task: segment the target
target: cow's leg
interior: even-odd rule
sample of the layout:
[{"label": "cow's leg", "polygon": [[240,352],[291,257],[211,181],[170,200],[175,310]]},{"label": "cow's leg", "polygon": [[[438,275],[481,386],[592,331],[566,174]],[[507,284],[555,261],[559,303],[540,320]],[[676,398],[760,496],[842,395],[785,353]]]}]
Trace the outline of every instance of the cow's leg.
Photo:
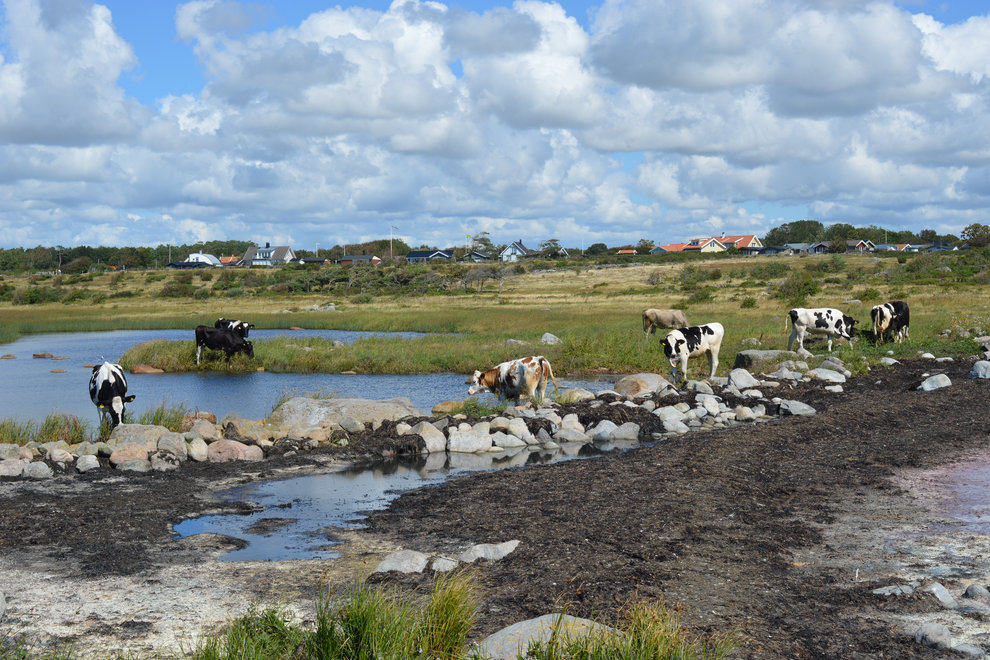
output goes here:
[{"label": "cow's leg", "polygon": [[827,348],[828,352],[832,352],[832,347],[833,341],[831,333],[826,335],[827,339]]},{"label": "cow's leg", "polygon": [[199,365],[201,360],[201,354],[203,349],[203,345],[197,345],[196,352],[196,364]]},{"label": "cow's leg", "polygon": [[798,338],[799,348],[803,348],[803,337],[796,328],[792,326],[792,331],[788,340],[788,346],[787,350],[790,351],[795,338]]},{"label": "cow's leg", "polygon": [[708,354],[710,373],[709,378],[714,378],[718,365],[718,348],[711,348]]}]

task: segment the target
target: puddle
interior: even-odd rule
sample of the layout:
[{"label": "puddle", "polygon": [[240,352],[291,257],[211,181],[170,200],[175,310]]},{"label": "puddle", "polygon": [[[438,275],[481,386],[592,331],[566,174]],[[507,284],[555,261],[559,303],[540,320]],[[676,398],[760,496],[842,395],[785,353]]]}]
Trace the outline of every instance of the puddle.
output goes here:
[{"label": "puddle", "polygon": [[930,470],[914,471],[900,479],[900,485],[910,491],[935,517],[928,533],[961,533],[990,535],[990,448],[975,453],[965,459]]},{"label": "puddle", "polygon": [[498,453],[472,454],[434,454],[407,461],[396,461],[335,472],[260,483],[228,490],[220,495],[226,501],[249,501],[257,506],[257,511],[247,515],[229,514],[204,516],[183,521],[173,528],[178,537],[186,537],[204,533],[218,534],[242,540],[246,546],[223,555],[223,561],[325,559],[341,556],[334,547],[342,543],[334,539],[334,530],[359,528],[365,512],[383,509],[404,491],[425,486],[434,486],[455,475],[470,471],[511,468],[577,458],[587,458],[640,445],[636,443],[610,444],[569,444],[551,452],[524,448]]}]

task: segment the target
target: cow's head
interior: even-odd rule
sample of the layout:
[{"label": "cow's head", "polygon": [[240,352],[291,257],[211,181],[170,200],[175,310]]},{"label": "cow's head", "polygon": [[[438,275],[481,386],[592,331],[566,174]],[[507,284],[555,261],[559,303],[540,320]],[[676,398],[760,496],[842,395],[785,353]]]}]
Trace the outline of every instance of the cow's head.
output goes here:
[{"label": "cow's head", "polygon": [[841,336],[851,341],[858,332],[858,331],[855,327],[858,322],[859,321],[847,315],[843,315],[842,319],[841,328],[842,333]]},{"label": "cow's head", "polygon": [[253,342],[247,340],[243,340],[243,352],[247,354],[250,358],[254,358]]},{"label": "cow's head", "polygon": [[481,385],[482,371],[475,370],[470,378],[466,382],[469,386],[468,395],[472,396],[486,389]]},{"label": "cow's head", "polygon": [[103,403],[96,405],[101,413],[106,415],[110,418],[111,428],[115,427],[121,423],[124,417],[126,404],[135,400],[135,395],[127,395],[125,396],[114,396],[109,403]]}]

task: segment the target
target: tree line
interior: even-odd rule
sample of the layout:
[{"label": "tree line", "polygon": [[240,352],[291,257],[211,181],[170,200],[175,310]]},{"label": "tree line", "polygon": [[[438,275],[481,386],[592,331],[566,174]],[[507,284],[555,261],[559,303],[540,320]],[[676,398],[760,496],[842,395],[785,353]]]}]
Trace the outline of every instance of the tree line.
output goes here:
[{"label": "tree line", "polygon": [[[250,241],[226,240],[177,245],[161,244],[156,247],[62,246],[23,248],[0,248],[0,272],[46,272],[81,273],[96,270],[116,270],[160,268],[171,262],[185,261],[191,253],[203,252],[218,256],[243,256],[246,250],[256,244]],[[824,241],[835,245],[835,251],[844,251],[846,240],[871,240],[874,244],[893,243],[958,244],[964,242],[975,248],[990,245],[990,226],[976,222],[963,229],[960,235],[940,234],[928,228],[916,233],[905,230],[890,230],[873,225],[863,228],[844,223],[824,224],[815,220],[799,220],[775,227],[760,239],[765,246],[789,243],[812,243]],[[383,238],[360,243],[333,246],[323,249],[293,249],[299,258],[319,257],[335,259],[346,255],[373,254],[383,259],[405,257],[412,249],[439,249],[435,246],[423,245],[413,248],[398,238]],[[508,245],[494,242],[486,231],[472,236],[467,236],[464,244],[451,248],[457,260],[473,249],[496,258]],[[638,254],[647,254],[655,243],[643,237],[637,243],[610,247],[603,243],[595,243],[582,250],[578,248],[565,248],[570,255],[602,256],[615,253],[618,249],[632,249]],[[549,238],[531,249],[540,256],[550,258],[559,257],[564,249],[558,238]]]}]

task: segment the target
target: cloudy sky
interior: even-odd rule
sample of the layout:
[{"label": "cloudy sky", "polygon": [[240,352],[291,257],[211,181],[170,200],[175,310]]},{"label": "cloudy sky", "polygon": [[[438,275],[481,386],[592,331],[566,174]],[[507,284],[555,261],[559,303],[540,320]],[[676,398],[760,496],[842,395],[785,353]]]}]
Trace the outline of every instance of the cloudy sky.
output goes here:
[{"label": "cloudy sky", "polygon": [[777,224],[802,219],[957,233],[972,222],[990,223],[990,10],[986,1],[738,0],[614,0],[565,2],[477,0],[253,3],[217,0],[135,2],[131,0],[2,0],[0,7],[0,247],[47,245],[151,245],[237,238],[309,249],[396,235],[413,245],[458,246],[483,230],[497,243],[521,239],[532,247],[551,237],[568,246],[615,245],[644,238],[664,243],[707,234],[764,233]]}]

